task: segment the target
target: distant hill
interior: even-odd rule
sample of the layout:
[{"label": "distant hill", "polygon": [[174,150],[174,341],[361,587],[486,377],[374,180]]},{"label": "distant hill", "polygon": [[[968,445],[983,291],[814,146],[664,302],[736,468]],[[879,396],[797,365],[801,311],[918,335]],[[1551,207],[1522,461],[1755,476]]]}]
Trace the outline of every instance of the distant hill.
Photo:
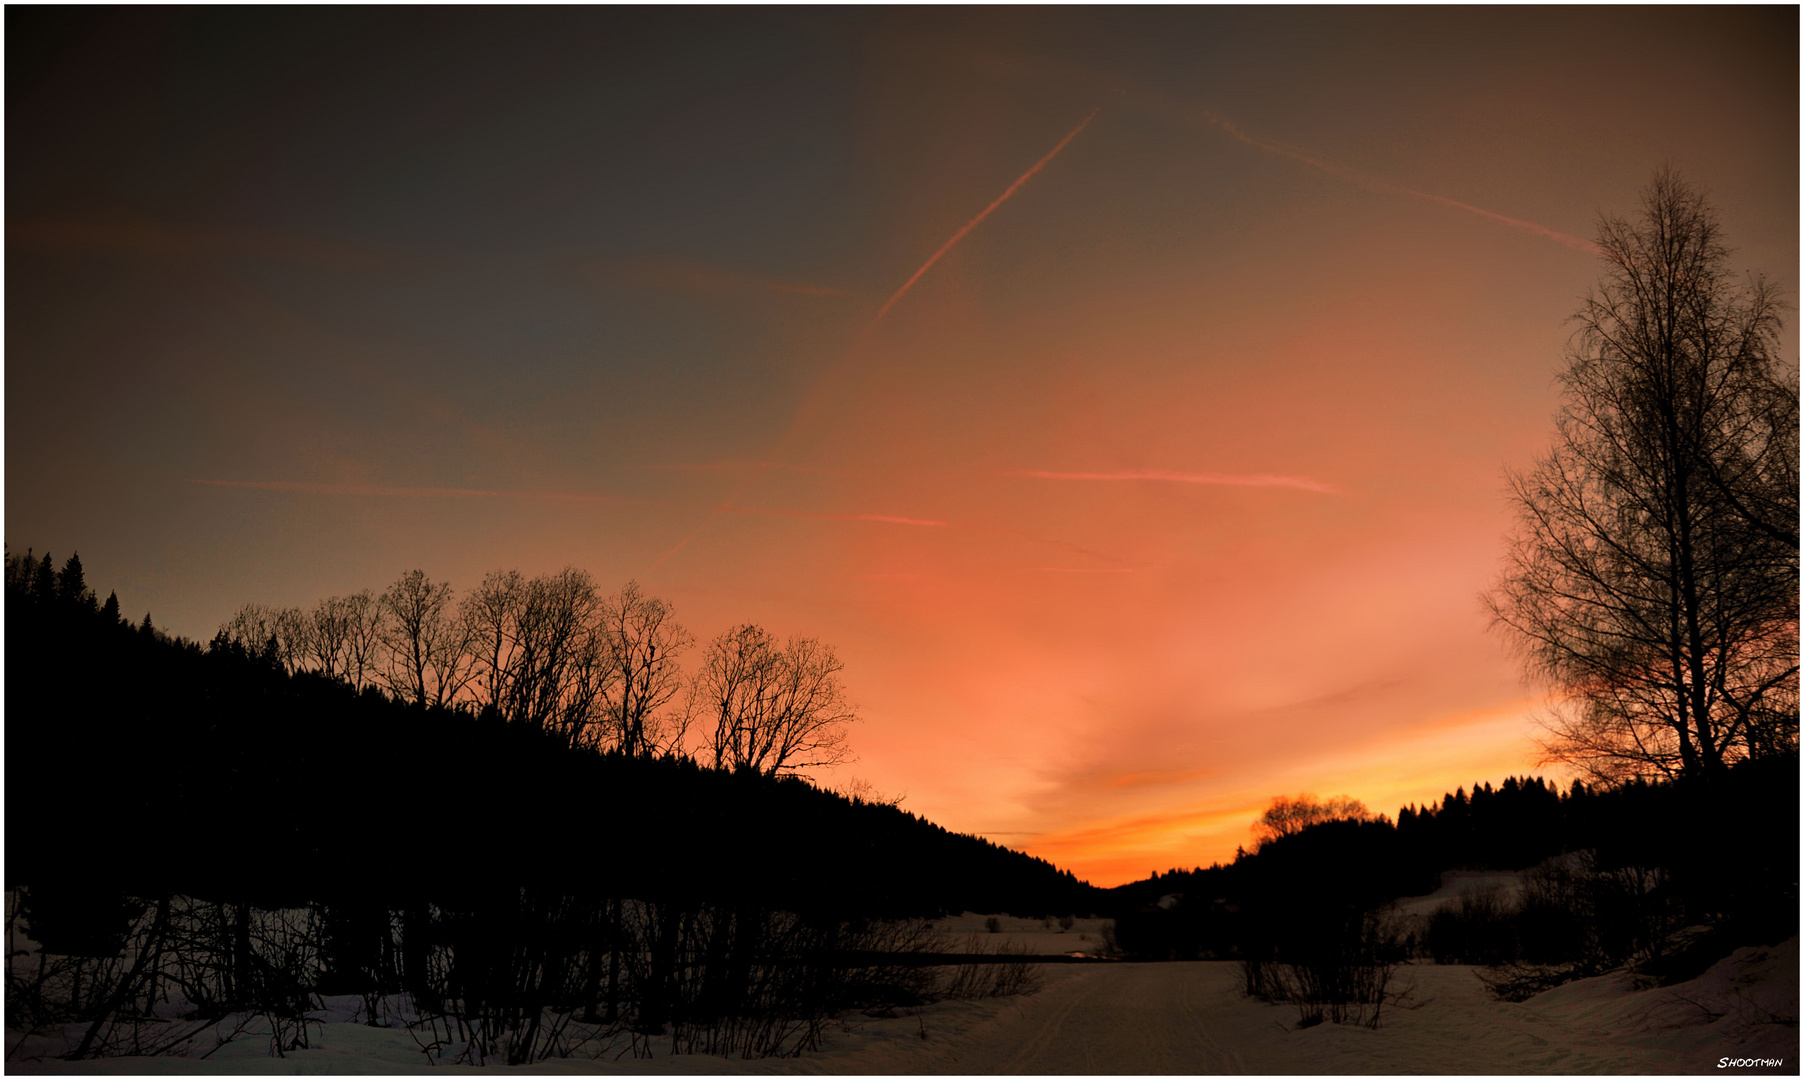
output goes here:
[{"label": "distant hill", "polygon": [[362,900],[434,900],[511,885],[555,887],[591,895],[759,905],[848,916],[928,915],[964,909],[1034,915],[1086,912],[1101,907],[1101,892],[1038,859],[954,832],[894,807],[849,799],[795,779],[706,769],[685,758],[636,759],[565,748],[535,732],[457,710],[416,708],[312,674],[286,675],[275,663],[219,641],[207,647],[125,622],[78,584],[73,593],[9,580],[6,598],[7,885],[46,883],[243,897],[265,905],[353,895]]},{"label": "distant hill", "polygon": [[1710,925],[1735,944],[1777,941],[1797,931],[1799,763],[1796,753],[1740,762],[1719,778],[1627,783],[1604,791],[1575,783],[1565,792],[1539,778],[1511,778],[1495,788],[1488,784],[1460,789],[1425,807],[1404,807],[1396,819],[1327,821],[1273,841],[1224,865],[1173,870],[1108,890],[1107,912],[1117,918],[1117,939],[1129,953],[1153,957],[1242,956],[1253,943],[1279,937],[1268,925],[1319,923],[1329,914],[1368,912],[1395,898],[1431,893],[1448,870],[1522,870],[1581,851],[1600,883],[1632,893],[1636,905],[1673,914],[1677,926]]}]

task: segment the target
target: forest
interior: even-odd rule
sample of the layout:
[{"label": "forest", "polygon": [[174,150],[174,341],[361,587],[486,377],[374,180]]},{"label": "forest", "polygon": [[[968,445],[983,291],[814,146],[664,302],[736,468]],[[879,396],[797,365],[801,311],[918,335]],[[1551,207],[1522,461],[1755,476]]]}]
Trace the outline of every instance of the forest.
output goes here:
[{"label": "forest", "polygon": [[[406,1002],[412,1019],[456,1031],[464,1060],[525,1062],[622,1037],[634,1046],[755,1055],[799,1052],[836,1011],[1013,987],[1024,967],[1018,959],[949,976],[932,968],[920,920],[950,911],[1086,912],[1100,904],[1099,892],[1043,861],[943,829],[893,804],[824,790],[787,770],[713,751],[707,764],[653,740],[584,737],[563,711],[418,693],[421,681],[379,683],[285,659],[276,633],[256,647],[224,630],[205,646],[120,617],[115,595],[99,604],[75,556],[60,567],[32,553],[7,560],[7,889],[24,895],[9,911],[43,948],[8,971],[9,1016],[29,1026],[84,1025],[68,1056],[187,1051],[218,1037],[227,1017],[264,1016],[275,1051],[304,1044],[312,994],[363,994],[371,1024]],[[183,1001],[188,1021],[171,1023],[164,1002]]]},{"label": "forest", "polygon": [[[1254,850],[1206,868],[1174,869],[1114,890],[1117,940],[1129,954],[1151,958],[1318,962],[1362,953],[1394,964],[1409,960],[1486,965],[1527,987],[1551,985],[1636,962],[1649,975],[1672,980],[1692,977],[1738,945],[1779,942],[1797,932],[1798,760],[1789,755],[1741,763],[1720,778],[1633,782],[1598,791],[1577,780],[1564,790],[1536,776],[1460,789],[1425,807],[1405,806],[1394,821],[1358,807],[1334,808],[1289,830],[1268,828]],[[1523,887],[1515,897],[1482,892],[1444,904],[1419,926],[1386,917],[1394,900],[1433,893],[1451,871],[1520,871]]]}]

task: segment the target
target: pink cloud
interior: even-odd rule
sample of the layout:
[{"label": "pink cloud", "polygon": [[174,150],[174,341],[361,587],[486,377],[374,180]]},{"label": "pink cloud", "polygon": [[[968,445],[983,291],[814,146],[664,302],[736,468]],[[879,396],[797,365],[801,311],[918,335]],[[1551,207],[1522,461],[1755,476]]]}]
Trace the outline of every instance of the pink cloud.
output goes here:
[{"label": "pink cloud", "polygon": [[831,473],[846,474],[848,470],[835,470],[819,467],[787,464],[773,461],[721,461],[707,463],[685,464],[654,464],[641,466],[646,469],[662,471],[701,472],[724,472],[750,469],[763,470],[775,469],[794,473],[815,474],[826,474]]},{"label": "pink cloud", "polygon": [[823,520],[864,521],[915,526],[946,527],[953,523],[944,521],[867,513],[848,514],[783,510],[768,508],[725,506],[716,511],[722,513],[779,516]]},{"label": "pink cloud", "polygon": [[391,486],[356,484],[330,484],[292,481],[234,481],[190,478],[187,483],[216,487],[326,495],[416,498],[504,498],[555,501],[588,502],[619,502],[621,497],[594,493],[514,492],[481,489]]},{"label": "pink cloud", "polygon": [[1257,487],[1285,487],[1325,494],[1341,494],[1340,489],[1310,478],[1255,474],[1188,473],[1165,470],[1123,470],[1103,472],[1067,472],[1043,470],[1015,470],[1006,474],[1044,479],[1076,481],[1150,481],[1208,485]]}]

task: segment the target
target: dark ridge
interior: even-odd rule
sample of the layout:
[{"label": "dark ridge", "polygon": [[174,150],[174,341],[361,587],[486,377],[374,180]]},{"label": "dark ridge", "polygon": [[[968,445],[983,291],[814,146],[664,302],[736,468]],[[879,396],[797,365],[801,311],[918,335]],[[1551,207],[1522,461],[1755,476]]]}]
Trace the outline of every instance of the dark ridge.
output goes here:
[{"label": "dark ridge", "polygon": [[1593,789],[1576,782],[1564,792],[1540,778],[1516,778],[1459,790],[1426,807],[1404,807],[1397,820],[1329,821],[1275,840],[1228,863],[1162,873],[1108,890],[1119,945],[1131,955],[1172,958],[1241,957],[1300,927],[1350,920],[1397,898],[1429,894],[1451,870],[1523,870],[1583,851],[1594,869],[1608,874],[1639,868],[1649,872],[1648,902],[1709,928],[1718,942],[1771,943],[1798,932],[1799,757],[1791,753],[1743,761],[1721,774]]},{"label": "dark ridge", "polygon": [[703,768],[685,758],[630,758],[568,748],[536,731],[458,710],[417,708],[313,674],[286,675],[273,660],[219,639],[206,648],[119,617],[116,599],[102,609],[79,576],[40,573],[49,559],[7,581],[7,883],[98,895],[175,893],[240,898],[265,906],[320,900],[443,904],[520,886],[676,902],[749,903],[801,913],[866,917],[929,915],[973,909],[1035,916],[1096,910],[1102,893],[1046,862],[934,824],[902,809],[825,792],[799,779]]}]

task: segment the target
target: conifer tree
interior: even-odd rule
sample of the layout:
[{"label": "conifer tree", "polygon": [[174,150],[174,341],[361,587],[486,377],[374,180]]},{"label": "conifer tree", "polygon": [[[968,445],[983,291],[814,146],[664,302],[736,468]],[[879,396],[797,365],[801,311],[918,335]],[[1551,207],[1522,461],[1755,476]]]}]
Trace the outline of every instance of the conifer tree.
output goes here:
[{"label": "conifer tree", "polygon": [[57,576],[56,589],[58,598],[66,604],[75,605],[92,606],[93,598],[86,585],[83,568],[77,552],[70,556]]},{"label": "conifer tree", "polygon": [[50,554],[46,553],[31,572],[30,594],[35,598],[44,601],[54,599],[56,592],[56,576]]}]

